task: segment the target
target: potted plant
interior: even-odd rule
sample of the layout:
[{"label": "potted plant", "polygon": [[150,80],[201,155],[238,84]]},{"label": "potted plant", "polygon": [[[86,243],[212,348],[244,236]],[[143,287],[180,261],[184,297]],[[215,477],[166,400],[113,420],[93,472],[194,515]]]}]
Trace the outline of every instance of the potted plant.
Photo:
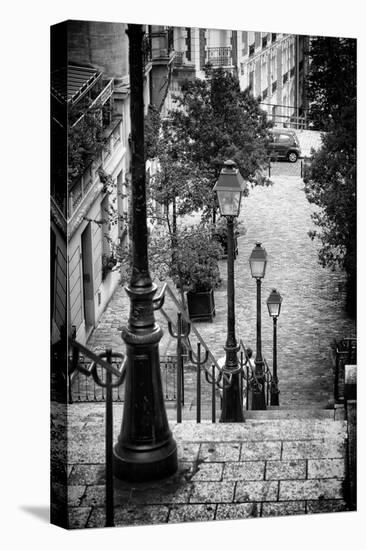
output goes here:
[{"label": "potted plant", "polygon": [[187,302],[190,319],[198,321],[212,321],[215,314],[214,289],[221,283],[218,261],[222,256],[223,251],[221,245],[214,239],[212,239],[211,232],[203,226],[193,228],[186,228],[181,231],[177,241],[177,246],[174,256],[171,273],[173,280],[181,289],[186,291]]},{"label": "potted plant", "polygon": [[102,280],[104,280],[107,276],[109,272],[113,270],[117,263],[117,259],[114,255],[113,253],[109,254],[103,254],[102,257]]}]

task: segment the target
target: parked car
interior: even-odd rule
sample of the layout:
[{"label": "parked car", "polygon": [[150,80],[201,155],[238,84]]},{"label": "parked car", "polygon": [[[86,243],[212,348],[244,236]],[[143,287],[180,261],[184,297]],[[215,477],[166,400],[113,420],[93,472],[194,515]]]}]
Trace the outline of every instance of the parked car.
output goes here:
[{"label": "parked car", "polygon": [[268,146],[268,152],[271,159],[284,159],[294,163],[301,155],[300,145],[296,134],[290,130],[279,128],[272,128],[270,131],[270,140]]}]

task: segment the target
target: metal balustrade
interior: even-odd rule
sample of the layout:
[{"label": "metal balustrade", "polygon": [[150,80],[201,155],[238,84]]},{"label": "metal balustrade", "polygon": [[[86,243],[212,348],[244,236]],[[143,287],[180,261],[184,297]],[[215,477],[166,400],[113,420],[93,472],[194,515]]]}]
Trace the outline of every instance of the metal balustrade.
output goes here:
[{"label": "metal balustrade", "polygon": [[213,67],[228,66],[232,66],[232,50],[230,46],[226,47],[207,47],[207,63],[210,63]]},{"label": "metal balustrade", "polygon": [[[75,340],[72,336],[69,340],[69,344],[72,354],[69,364],[69,373],[77,371],[88,377],[92,376],[94,383],[105,391],[105,401],[106,405],[105,426],[106,486],[106,526],[114,526],[114,488],[113,465],[113,408],[112,395],[113,389],[117,388],[124,382],[126,371],[126,363],[127,357],[120,353],[113,353],[111,349],[107,349],[103,352],[96,354]],[[119,359],[119,367],[115,366],[113,359]]]},{"label": "metal balustrade", "polygon": [[[211,412],[211,421],[216,423],[216,410],[217,400],[231,383],[233,373],[220,365],[193,323],[190,322],[187,314],[182,308],[169,286],[165,285],[164,292],[173,296],[178,310],[176,324],[162,307],[161,310],[168,323],[168,329],[171,335],[176,341],[176,353],[160,356],[161,377],[165,402],[176,403],[177,422],[182,422],[183,416],[182,412],[186,403],[190,409],[194,402],[196,409],[196,421],[200,423],[202,416],[202,405],[209,405]],[[78,358],[79,368],[69,370],[69,403],[106,402],[107,397],[106,388],[98,382],[105,382],[105,372],[99,371],[99,381],[89,377],[90,363],[90,358],[81,351]],[[241,374],[243,405],[246,410],[251,409],[252,395],[254,391],[262,391],[262,387],[256,376],[253,363],[247,349],[240,339],[239,356],[239,370]],[[264,373],[266,404],[270,404],[269,394],[272,381],[272,376],[266,360],[264,358]],[[124,402],[124,377],[122,377],[120,384],[112,389],[111,398],[114,402]],[[117,367],[121,357],[116,355],[117,361],[112,356],[112,365]],[[197,342],[194,347],[189,337],[191,332],[196,338]],[[99,349],[93,352],[95,357],[103,350]]]}]

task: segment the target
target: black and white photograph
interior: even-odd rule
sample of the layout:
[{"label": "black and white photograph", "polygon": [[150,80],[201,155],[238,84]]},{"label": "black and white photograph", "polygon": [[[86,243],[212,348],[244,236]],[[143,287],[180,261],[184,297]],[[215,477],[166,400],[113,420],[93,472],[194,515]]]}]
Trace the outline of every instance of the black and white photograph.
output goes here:
[{"label": "black and white photograph", "polygon": [[[334,6],[335,14],[311,1],[304,5],[252,5],[214,2],[195,8],[192,2],[175,6],[164,1],[110,7],[109,2],[69,3],[35,14],[27,7],[19,19],[19,32],[11,38],[14,52],[4,66],[8,84],[18,82],[20,97],[3,107],[7,118],[13,113],[24,122],[6,124],[10,148],[6,180],[10,184],[19,164],[25,178],[19,194],[6,198],[6,255],[9,266],[3,286],[8,304],[5,373],[13,372],[3,415],[6,427],[5,514],[16,512],[14,520],[4,522],[16,546],[31,539],[46,547],[147,544],[153,548],[245,545],[276,548],[315,548],[329,543],[357,548],[362,499],[362,390],[362,277],[362,196],[362,133],[360,127],[362,104],[362,38],[351,6]],[[17,137],[20,127],[27,131],[22,156]]]},{"label": "black and white photograph", "polygon": [[52,353],[51,467],[52,483],[51,521],[71,529],[237,519],[356,510],[356,38],[313,36],[285,33],[70,20],[51,27],[51,337]]}]

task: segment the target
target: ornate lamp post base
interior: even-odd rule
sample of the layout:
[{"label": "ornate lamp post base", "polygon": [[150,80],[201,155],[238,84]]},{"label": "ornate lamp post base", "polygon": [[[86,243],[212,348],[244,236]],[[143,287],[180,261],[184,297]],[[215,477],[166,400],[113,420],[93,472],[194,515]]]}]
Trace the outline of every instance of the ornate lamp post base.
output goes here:
[{"label": "ornate lamp post base", "polygon": [[146,449],[137,448],[133,449],[118,443],[116,445],[114,449],[114,473],[117,478],[132,481],[147,481],[154,480],[170,476],[176,472],[178,466],[176,445],[174,439],[169,439],[160,447],[153,449],[150,447]]},{"label": "ornate lamp post base", "polygon": [[118,478],[133,481],[153,480],[173,474],[178,468],[176,443],[173,438],[168,423],[164,401],[161,379],[159,355],[159,343],[163,333],[161,328],[154,322],[152,296],[156,289],[154,287],[139,291],[126,288],[131,300],[131,314],[128,327],[123,328],[122,337],[126,343],[127,361],[124,410],[120,435],[114,449],[114,473]]}]

